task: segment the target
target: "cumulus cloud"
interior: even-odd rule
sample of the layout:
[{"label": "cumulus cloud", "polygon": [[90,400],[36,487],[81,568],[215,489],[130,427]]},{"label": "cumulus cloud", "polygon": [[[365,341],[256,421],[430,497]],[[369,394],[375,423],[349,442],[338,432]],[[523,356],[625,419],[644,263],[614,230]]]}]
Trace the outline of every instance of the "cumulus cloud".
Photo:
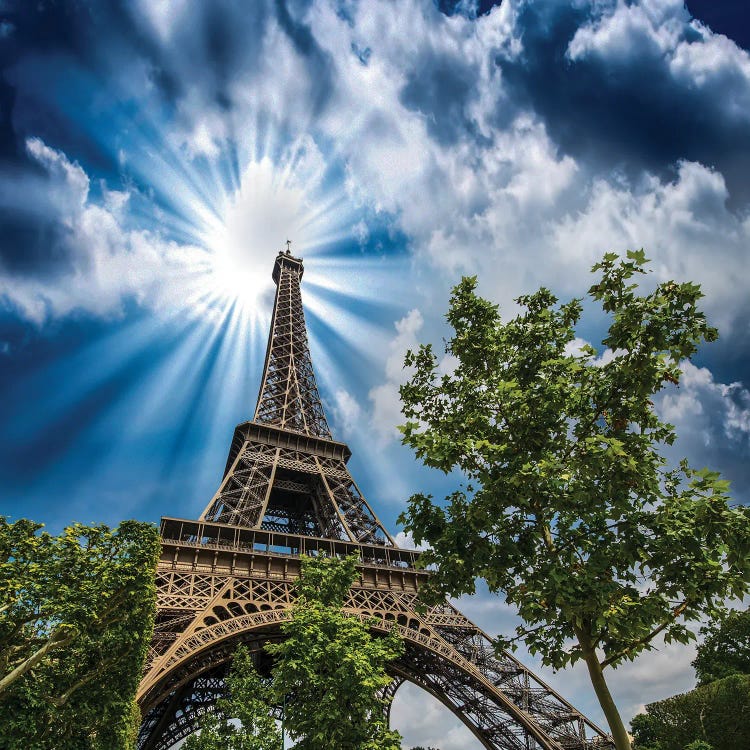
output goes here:
[{"label": "cumulus cloud", "polygon": [[346,389],[337,389],[334,394],[333,415],[335,424],[337,428],[336,432],[339,432],[345,436],[351,434],[360,424],[362,411],[357,400]]},{"label": "cumulus cloud", "polygon": [[523,38],[522,52],[503,61],[504,79],[513,92],[513,101],[525,101],[542,118],[555,142],[574,158],[585,160],[590,170],[609,172],[614,166],[633,175],[644,169],[660,174],[681,157],[720,168],[729,181],[732,192],[746,201],[749,193],[742,173],[748,166],[741,156],[742,168],[736,163],[739,143],[747,143],[748,110],[736,104],[745,101],[750,90],[747,53],[690,18],[681,0],[645,0],[635,3],[512,3],[517,10],[513,33]]},{"label": "cumulus cloud", "polygon": [[396,438],[399,434],[396,427],[403,422],[399,393],[399,387],[406,379],[408,375],[403,366],[404,358],[407,351],[418,347],[417,334],[423,326],[423,317],[417,309],[413,309],[403,318],[395,323],[397,333],[389,345],[389,352],[385,364],[385,382],[372,389],[369,393],[369,398],[372,404],[372,426],[382,443]]},{"label": "cumulus cloud", "polygon": [[404,740],[404,747],[434,747],[443,750],[481,750],[482,746],[469,730],[444,706],[435,698],[421,689],[409,683],[405,683],[398,690],[391,709],[391,726],[401,732]]},{"label": "cumulus cloud", "polygon": [[425,544],[417,544],[415,541],[411,532],[399,531],[394,538],[397,547],[414,550],[423,551],[429,547]]},{"label": "cumulus cloud", "polygon": [[[747,261],[747,250],[750,239],[750,219],[731,210],[727,206],[728,193],[723,175],[702,165],[690,162],[680,162],[674,180],[662,180],[652,175],[646,175],[638,186],[596,180],[592,185],[587,205],[577,214],[564,216],[550,227],[549,245],[556,250],[557,257],[577,266],[583,271],[601,255],[604,242],[618,249],[644,247],[654,262],[652,266],[659,281],[671,278],[698,280],[707,295],[704,304],[716,324],[727,333],[746,326],[748,312],[747,299],[741,280]],[[706,258],[722,259],[708,264]]]},{"label": "cumulus cloud", "polygon": [[736,382],[726,384],[718,382],[707,368],[685,362],[682,366],[682,374],[679,386],[663,393],[657,402],[662,417],[674,425],[679,438],[671,452],[675,458],[685,455],[696,468],[706,467],[719,471],[732,482],[732,493],[735,500],[745,503],[750,502],[750,461],[750,391],[742,383]]},{"label": "cumulus cloud", "polygon": [[168,293],[163,280],[172,272],[184,272],[186,259],[192,249],[178,247],[147,231],[128,229],[123,222],[128,200],[127,192],[105,191],[102,200],[92,200],[90,178],[79,165],[37,138],[27,140],[27,152],[43,171],[43,177],[17,184],[7,179],[0,180],[0,208],[7,210],[15,210],[31,224],[36,220],[51,226],[50,232],[27,236],[28,243],[3,254],[0,278],[0,298],[39,325],[48,317],[64,315],[81,310],[104,316],[120,313],[125,298],[156,304]]},{"label": "cumulus cloud", "polygon": [[[280,146],[272,140],[306,139],[328,160],[330,143],[344,166],[350,202],[389,213],[415,252],[448,279],[478,270],[496,299],[506,303],[551,271],[559,281],[576,279],[594,255],[606,249],[645,245],[669,275],[695,271],[695,263],[685,261],[709,250],[733,266],[741,263],[747,234],[744,212],[726,206],[743,195],[733,171],[743,150],[750,93],[749,58],[745,52],[692,19],[678,0],[650,0],[639,3],[540,4],[509,0],[478,19],[459,14],[447,18],[431,3],[414,0],[397,4],[375,1],[339,6],[323,1],[306,6],[256,3],[251,12],[231,0],[217,4],[161,2],[117,10],[131,18],[120,44],[140,45],[129,67],[140,90],[130,83],[125,94],[172,113],[163,128],[167,144],[190,160],[221,161],[234,142],[242,159]],[[707,285],[717,301],[739,295],[717,262]],[[695,136],[705,151],[676,140]],[[13,71],[19,86],[25,81],[23,63]],[[49,232],[63,231],[59,221],[50,220]],[[701,112],[701,128],[689,124]],[[737,134],[721,129],[736,124]]]}]

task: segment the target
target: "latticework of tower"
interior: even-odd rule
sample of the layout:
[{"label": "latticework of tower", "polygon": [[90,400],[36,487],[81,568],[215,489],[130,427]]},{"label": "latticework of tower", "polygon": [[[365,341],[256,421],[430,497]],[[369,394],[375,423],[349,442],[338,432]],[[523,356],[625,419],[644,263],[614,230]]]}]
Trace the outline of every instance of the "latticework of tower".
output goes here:
[{"label": "latticework of tower", "polygon": [[303,270],[302,261],[288,254],[281,253],[277,259],[273,274],[277,289],[261,387],[255,412],[254,421],[273,425],[321,437],[332,438],[329,429],[315,379],[309,347],[300,287]]},{"label": "latticework of tower", "polygon": [[405,640],[405,654],[391,666],[391,696],[404,680],[415,683],[442,701],[474,734],[484,747],[494,750],[601,750],[612,747],[609,737],[509,653],[496,651],[490,638],[448,603],[423,610],[417,606],[418,589],[429,574],[416,566],[419,552],[398,548],[358,488],[346,466],[351,453],[346,445],[332,439],[313,371],[301,297],[302,260],[287,253],[278,254],[273,271],[277,292],[255,418],[236,427],[222,483],[198,520],[162,518],[162,552],[157,571],[157,621],[138,698],[143,714],[138,750],[165,750],[195,730],[201,714],[213,711],[235,648],[242,642],[252,650],[260,669],[269,666],[262,645],[281,637],[280,624],[289,619],[294,601],[293,586],[303,554],[358,555],[360,579],[352,588],[344,611],[367,621],[376,633],[396,629]]}]

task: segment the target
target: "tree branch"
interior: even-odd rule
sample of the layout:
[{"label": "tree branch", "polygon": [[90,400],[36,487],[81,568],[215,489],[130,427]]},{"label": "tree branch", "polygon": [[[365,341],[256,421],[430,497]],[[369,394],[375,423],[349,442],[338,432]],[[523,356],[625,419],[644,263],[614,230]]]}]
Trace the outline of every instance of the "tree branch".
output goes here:
[{"label": "tree branch", "polygon": [[90,671],[60,695],[50,699],[53,704],[59,708],[63,706],[74,692],[84,686],[93,679],[99,676],[110,666],[114,664],[129,653],[130,649],[125,652],[104,660],[97,665],[96,668]]},{"label": "tree branch", "polygon": [[626,655],[630,651],[639,646],[647,644],[680,616],[685,610],[689,604],[689,600],[685,600],[673,610],[673,616],[668,620],[664,622],[656,628],[648,635],[631,643],[628,647],[609,657],[601,662],[601,667],[604,668]]},{"label": "tree branch", "polygon": [[0,680],[0,694],[14,682],[38,664],[46,655],[50,650],[67,646],[74,640],[76,634],[75,631],[65,631],[58,627],[52,634],[47,642],[32,655],[14,669],[7,675]]}]

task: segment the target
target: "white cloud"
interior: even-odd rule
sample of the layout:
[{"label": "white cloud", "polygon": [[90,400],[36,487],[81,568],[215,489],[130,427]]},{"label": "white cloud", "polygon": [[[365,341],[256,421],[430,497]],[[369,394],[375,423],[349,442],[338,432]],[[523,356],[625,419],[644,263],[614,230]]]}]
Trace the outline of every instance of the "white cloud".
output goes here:
[{"label": "white cloud", "polygon": [[28,154],[46,171],[46,179],[27,184],[16,185],[16,194],[12,195],[11,187],[6,181],[0,187],[0,197],[5,205],[16,201],[20,207],[32,190],[35,194],[35,204],[48,213],[44,218],[58,221],[61,229],[57,248],[46,248],[60,267],[43,269],[37,275],[9,274],[0,275],[0,297],[40,325],[47,317],[65,315],[75,310],[82,310],[103,316],[120,314],[125,298],[132,298],[146,304],[157,305],[167,300],[173,289],[169,282],[180,277],[193,261],[194,248],[177,246],[150,232],[128,229],[123,221],[128,193],[106,190],[100,203],[90,197],[90,181],[83,169],[60,152],[49,147],[36,137],[27,141]]},{"label": "white cloud", "polygon": [[579,28],[569,44],[567,55],[570,60],[578,61],[593,55],[609,63],[628,65],[636,59],[642,63],[645,58],[650,58],[659,65],[663,64],[676,83],[693,89],[723,92],[721,105],[728,116],[747,119],[750,103],[750,55],[724,35],[713,33],[698,20],[689,21],[688,11],[682,0],[643,0],[639,3],[618,2]]},{"label": "white cloud", "polygon": [[403,423],[399,392],[399,386],[407,379],[408,374],[403,365],[406,352],[418,348],[417,334],[423,326],[423,317],[417,309],[412,309],[405,317],[395,323],[397,333],[389,345],[389,352],[385,364],[385,382],[371,389],[368,396],[372,404],[372,425],[381,442],[385,443],[398,437],[397,425]]},{"label": "white cloud", "polygon": [[724,384],[715,382],[713,375],[707,368],[698,367],[688,361],[681,364],[682,375],[679,388],[672,389],[664,394],[661,400],[660,408],[663,418],[691,432],[699,431],[705,443],[710,443],[714,438],[718,426],[719,436],[722,440],[737,441],[746,441],[750,435],[750,391],[738,382]]},{"label": "white cloud", "polygon": [[394,538],[397,547],[405,549],[409,549],[423,551],[429,547],[425,543],[417,545],[411,532],[399,531]]},{"label": "white cloud", "polygon": [[678,439],[667,455],[674,462],[685,455],[695,469],[705,467],[718,471],[731,482],[731,493],[735,501],[746,503],[750,500],[750,390],[740,382],[725,384],[717,381],[708,369],[684,361],[679,387],[673,387],[663,392],[655,401],[662,418],[674,424]]},{"label": "white cloud", "polygon": [[569,277],[575,278],[571,266],[580,268],[581,274],[606,250],[644,247],[652,262],[656,282],[670,278],[699,281],[706,295],[703,305],[709,311],[712,321],[728,333],[737,319],[747,316],[748,303],[743,281],[750,235],[750,219],[731,211],[727,206],[728,193],[722,175],[698,163],[682,162],[673,181],[664,181],[649,175],[640,187],[614,185],[601,180],[594,181],[586,207],[576,214],[565,216],[549,227],[549,245],[554,251],[553,256],[568,264]]},{"label": "white cloud", "polygon": [[137,0],[138,11],[151,23],[163,42],[168,40],[175,25],[186,10],[187,0]]},{"label": "white cloud", "polygon": [[469,730],[444,706],[434,697],[411,683],[405,683],[398,690],[391,709],[391,726],[401,732],[404,740],[401,747],[410,748],[414,746],[433,747],[443,750],[481,750],[482,746]]},{"label": "white cloud", "polygon": [[[738,281],[747,250],[749,219],[726,208],[727,189],[721,174],[697,163],[682,163],[673,182],[651,176],[631,185],[612,175],[595,179],[571,156],[560,153],[541,118],[507,98],[510,94],[497,59],[514,59],[523,54],[520,2],[507,2],[475,21],[456,15],[448,19],[431,4],[412,0],[394,5],[376,1],[349,5],[345,14],[327,1],[289,11],[309,31],[313,52],[303,53],[273,16],[259,10],[253,42],[243,45],[228,37],[231,72],[222,83],[232,106],[217,103],[215,84],[205,70],[179,97],[169,141],[190,156],[218,157],[230,136],[239,139],[240,158],[277,147],[273,134],[308,142],[303,150],[320,160],[309,168],[322,170],[326,161],[310,133],[333,145],[345,168],[350,201],[392,213],[421,263],[438,274],[416,290],[423,313],[429,316],[435,286],[442,288],[460,273],[479,273],[483,292],[509,307],[515,296],[551,279],[565,292],[579,293],[589,265],[605,250],[644,246],[655,259],[661,276],[690,276],[702,280],[722,325],[727,327],[745,306],[745,294]],[[748,63],[745,52],[693,22],[694,37],[687,41],[688,16],[681,2],[649,0],[643,3],[599,5],[571,40],[569,57],[627,54],[637,37],[671,59],[674,75],[701,83],[732,69],[741,89]],[[451,116],[467,124],[450,139],[440,141],[432,131],[441,113],[406,105],[403,92],[411,77],[448,64],[465,72],[470,84]],[[148,11],[149,22],[166,51],[173,74],[191,70],[202,43],[185,3],[161,1]],[[266,122],[266,143],[259,142],[258,121]],[[511,109],[508,121],[498,126],[498,114]],[[707,252],[722,260],[706,267]],[[361,242],[366,236],[360,224],[354,229]],[[393,393],[378,397],[385,404]]]},{"label": "white cloud", "polygon": [[39,138],[29,138],[26,143],[26,148],[29,155],[46,170],[50,178],[50,196],[65,212],[76,212],[85,206],[89,191],[89,180],[87,175],[77,163],[71,163],[64,154],[49,147]]},{"label": "white cloud", "polygon": [[346,389],[337,389],[334,394],[333,414],[335,423],[337,428],[336,432],[340,431],[345,436],[349,434],[361,425],[361,409],[356,399]]},{"label": "white cloud", "polygon": [[596,16],[577,30],[569,45],[567,53],[570,59],[577,60],[591,54],[597,54],[611,60],[629,61],[636,55],[660,56],[673,51],[679,44],[684,35],[684,30],[689,17],[683,2],[679,0],[645,0],[641,3],[627,4],[620,1],[610,7],[611,12],[604,11],[600,16]]}]

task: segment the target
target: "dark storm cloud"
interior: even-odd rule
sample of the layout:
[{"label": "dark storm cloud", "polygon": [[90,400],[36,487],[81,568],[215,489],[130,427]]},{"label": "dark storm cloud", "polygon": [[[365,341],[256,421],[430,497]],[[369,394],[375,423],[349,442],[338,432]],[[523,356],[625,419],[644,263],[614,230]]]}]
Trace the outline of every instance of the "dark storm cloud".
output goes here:
[{"label": "dark storm cloud", "polygon": [[747,0],[686,0],[686,6],[692,15],[698,18],[711,28],[714,32],[722,34],[733,40],[741,47],[750,50],[750,14],[748,8]]},{"label": "dark storm cloud", "polygon": [[[645,171],[670,179],[679,160],[696,161],[720,171],[725,176],[735,207],[750,200],[750,77],[739,58],[744,54],[730,46],[707,48],[712,32],[691,23],[690,13],[678,3],[666,1],[643,13],[643,18],[623,31],[621,18],[612,35],[622,34],[625,40],[611,39],[573,53],[572,44],[578,33],[609,22],[612,15],[639,4],[518,0],[510,4],[515,12],[513,36],[523,49],[519,52],[487,50],[501,74],[491,93],[497,105],[489,124],[503,131],[519,116],[532,112],[539,117],[562,154],[570,155],[593,173],[608,174],[616,170],[635,180]],[[447,57],[444,50],[422,53],[418,63],[409,72],[400,100],[405,106],[424,115],[431,135],[442,144],[480,137],[466,110],[481,84],[477,65]],[[468,7],[462,3],[440,3],[440,9],[447,12]],[[690,58],[712,58],[696,71],[690,68]],[[479,24],[486,8],[478,8]]]},{"label": "dark storm cloud", "polygon": [[669,458],[675,462],[686,456],[694,467],[699,469],[705,466],[718,471],[730,481],[733,500],[745,504],[750,504],[750,463],[746,460],[750,450],[750,391],[737,381],[726,385],[716,380],[709,370],[685,363],[679,389],[672,389],[657,397],[657,405],[665,418],[676,426],[678,441],[668,451]]},{"label": "dark storm cloud", "polygon": [[[0,268],[9,275],[47,278],[70,269],[76,251],[69,243],[70,231],[66,224],[67,212],[55,199],[61,180],[48,173],[29,152],[26,140],[35,136],[75,155],[77,159],[102,174],[115,174],[118,168],[115,155],[102,148],[80,124],[87,116],[83,108],[91,94],[86,88],[95,77],[105,73],[105,60],[112,60],[114,48],[122,48],[123,40],[130,39],[130,44],[137,42],[138,36],[127,14],[117,2],[102,4],[70,0],[33,3],[20,1],[6,4],[0,12],[1,22],[11,28],[0,43],[0,171],[3,179],[0,191]],[[101,55],[102,43],[110,46],[106,55]]]},{"label": "dark storm cloud", "polygon": [[[708,86],[689,76],[677,78],[670,68],[670,56],[661,52],[647,35],[630,37],[628,54],[609,55],[606,50],[588,52],[573,60],[568,50],[577,31],[591,19],[591,10],[564,3],[524,3],[517,21],[517,32],[523,43],[523,53],[516,59],[497,58],[512,100],[521,108],[529,107],[543,119],[550,134],[562,151],[602,170],[621,169],[632,174],[643,169],[662,175],[680,159],[697,161],[720,170],[727,180],[733,199],[750,200],[750,188],[746,178],[750,165],[750,112],[736,104],[748,98],[749,82],[728,65],[723,75],[714,77]],[[686,13],[681,40],[698,46],[703,43],[698,32],[689,26]]]},{"label": "dark storm cloud", "polygon": [[23,137],[19,136],[14,118],[19,97],[18,82],[9,79],[9,73],[24,56],[34,53],[41,49],[51,53],[63,51],[72,54],[83,51],[86,47],[78,43],[80,29],[89,27],[88,14],[77,5],[67,5],[63,3],[36,4],[16,2],[0,9],[0,21],[8,29],[0,44],[0,156],[6,164],[10,162],[23,163],[27,161],[23,144]]},{"label": "dark storm cloud", "polygon": [[143,29],[147,25],[141,18],[141,34],[149,40],[145,58],[152,69],[164,99],[172,104],[195,89],[203,99],[224,109],[232,106],[232,85],[242,73],[251,73],[259,65],[263,39],[270,18],[274,16],[274,9],[270,2],[243,2],[239,0],[214,0],[190,3],[183,13],[170,22],[167,38],[159,39],[152,29],[149,33]]},{"label": "dark storm cloud", "polygon": [[72,267],[68,234],[59,215],[46,216],[19,212],[0,207],[0,224],[3,234],[2,246],[0,248],[0,270],[11,276],[21,276],[33,274],[38,277],[51,277]]},{"label": "dark storm cloud", "polygon": [[[23,158],[19,155],[0,178],[0,272],[10,277],[23,277],[34,276],[41,279],[50,279],[73,268],[77,249],[70,243],[71,233],[69,221],[75,208],[66,197],[70,187],[62,170],[51,169],[37,158],[32,157],[30,150],[24,149]],[[78,198],[83,195],[81,185],[72,193]]]},{"label": "dark storm cloud", "polygon": [[[0,151],[24,161],[24,138],[29,135],[39,136],[65,151],[75,153],[81,161],[103,168],[114,168],[113,163],[103,164],[101,154],[91,152],[93,139],[80,138],[74,142],[74,134],[55,94],[61,90],[65,93],[75,86],[78,71],[87,71],[95,77],[92,87],[109,78],[109,86],[141,63],[166,112],[189,90],[199,87],[207,100],[227,105],[229,86],[241,71],[255,65],[269,13],[270,3],[244,3],[237,0],[219,0],[190,4],[187,12],[176,20],[169,41],[162,41],[133,3],[126,0],[87,3],[82,0],[62,0],[38,3],[19,2],[2,15],[14,27],[0,57],[1,74],[0,103],[2,110]],[[92,91],[87,105],[94,109],[102,95],[111,94],[113,99],[118,92]]]}]

